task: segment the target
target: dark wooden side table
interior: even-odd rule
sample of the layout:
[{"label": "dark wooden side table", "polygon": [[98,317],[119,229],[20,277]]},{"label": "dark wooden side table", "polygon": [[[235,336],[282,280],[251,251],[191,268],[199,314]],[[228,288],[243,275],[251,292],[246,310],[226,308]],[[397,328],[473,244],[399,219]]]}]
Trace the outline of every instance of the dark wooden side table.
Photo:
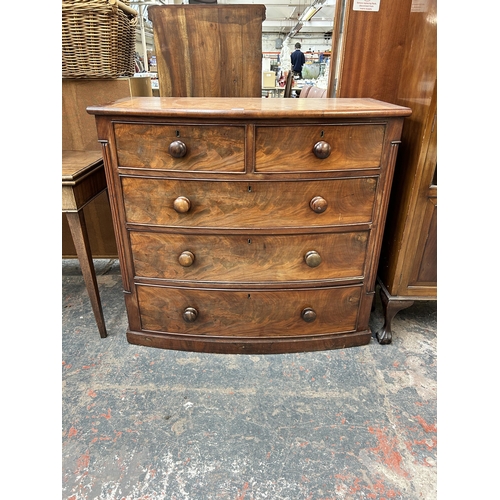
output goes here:
[{"label": "dark wooden side table", "polygon": [[102,154],[98,151],[62,151],[62,211],[66,214],[69,226],[94,314],[101,338],[106,338],[107,334],[98,287],[83,210],[85,206],[107,188],[103,164]]}]

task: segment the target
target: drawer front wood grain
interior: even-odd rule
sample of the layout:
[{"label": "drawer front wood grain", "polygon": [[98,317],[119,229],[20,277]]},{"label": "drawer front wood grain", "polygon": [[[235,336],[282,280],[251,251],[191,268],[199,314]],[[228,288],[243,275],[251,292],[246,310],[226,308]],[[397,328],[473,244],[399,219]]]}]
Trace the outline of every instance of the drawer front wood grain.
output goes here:
[{"label": "drawer front wood grain", "polygon": [[[116,123],[114,127],[119,167],[126,167],[180,171],[244,172],[245,126],[206,126],[131,124]],[[170,150],[171,144],[174,151],[179,151],[177,143],[182,143],[185,147],[185,155],[175,158]]]},{"label": "drawer front wood grain", "polygon": [[[380,167],[385,128],[383,124],[373,125],[340,125],[310,126],[256,127],[256,152],[255,171],[268,173],[359,169]],[[326,158],[320,159],[314,153],[315,145],[320,142],[326,144],[329,149],[329,154]]]},{"label": "drawer front wood grain", "polygon": [[141,232],[131,232],[130,237],[134,259],[135,274],[139,277],[159,278],[174,280],[193,280],[199,282],[226,283],[250,283],[317,280],[358,277],[363,275],[368,236],[368,231],[346,233],[287,235],[187,235]]},{"label": "drawer front wood grain", "polygon": [[[144,286],[136,286],[143,330],[158,332],[186,334],[216,337],[280,337],[348,332],[356,330],[358,310],[361,293],[361,286],[329,288],[274,291],[250,290],[208,290]],[[197,318],[192,322],[186,322],[182,316],[188,307],[197,312]],[[307,323],[302,317],[307,308],[314,311],[315,319]]]},{"label": "drawer front wood grain", "polygon": [[[274,182],[244,182],[171,180],[129,177],[122,177],[122,184],[127,222],[143,224],[183,227],[230,228],[248,228],[341,226],[350,224],[371,222],[377,182],[377,177],[354,178],[316,181]],[[189,210],[179,214],[174,207],[179,196],[189,200]],[[319,197],[326,201],[326,209],[320,213],[316,213],[311,207],[311,202]]]}]

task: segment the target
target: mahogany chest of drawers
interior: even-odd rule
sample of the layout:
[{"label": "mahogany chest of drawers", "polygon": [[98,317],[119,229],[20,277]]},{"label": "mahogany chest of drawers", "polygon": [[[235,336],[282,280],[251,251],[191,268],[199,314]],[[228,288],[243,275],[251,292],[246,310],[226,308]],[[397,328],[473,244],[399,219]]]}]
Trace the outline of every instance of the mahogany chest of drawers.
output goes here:
[{"label": "mahogany chest of drawers", "polygon": [[222,353],[276,353],[331,349],[368,344],[372,335],[368,324],[374,293],[376,273],[396,156],[404,118],[411,113],[411,109],[369,99],[152,98],[125,98],[109,105],[86,108],[95,118],[102,149],[121,268],[129,326],[126,337],[130,343],[161,348]]}]

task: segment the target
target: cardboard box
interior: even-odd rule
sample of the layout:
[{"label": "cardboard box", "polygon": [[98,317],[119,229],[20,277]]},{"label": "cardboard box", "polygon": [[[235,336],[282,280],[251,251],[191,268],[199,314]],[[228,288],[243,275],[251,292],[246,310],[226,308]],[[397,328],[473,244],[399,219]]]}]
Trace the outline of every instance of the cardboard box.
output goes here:
[{"label": "cardboard box", "polygon": [[273,87],[273,89],[276,85],[276,76],[274,72],[263,72],[263,76],[262,78],[263,82],[262,85],[264,88]]}]

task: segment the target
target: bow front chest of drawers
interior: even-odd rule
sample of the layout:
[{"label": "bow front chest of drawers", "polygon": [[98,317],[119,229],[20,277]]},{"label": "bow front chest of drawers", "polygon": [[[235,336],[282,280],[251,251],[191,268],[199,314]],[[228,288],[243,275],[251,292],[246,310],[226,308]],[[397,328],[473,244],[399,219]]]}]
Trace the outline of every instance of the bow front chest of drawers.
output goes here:
[{"label": "bow front chest of drawers", "polygon": [[368,99],[159,98],[125,98],[109,105],[86,108],[95,118],[102,149],[118,249],[129,325],[126,337],[130,343],[167,349],[227,353],[282,353],[340,348],[368,344],[372,335],[368,325],[374,293],[377,266],[396,156],[404,118],[411,113],[411,109]]}]

